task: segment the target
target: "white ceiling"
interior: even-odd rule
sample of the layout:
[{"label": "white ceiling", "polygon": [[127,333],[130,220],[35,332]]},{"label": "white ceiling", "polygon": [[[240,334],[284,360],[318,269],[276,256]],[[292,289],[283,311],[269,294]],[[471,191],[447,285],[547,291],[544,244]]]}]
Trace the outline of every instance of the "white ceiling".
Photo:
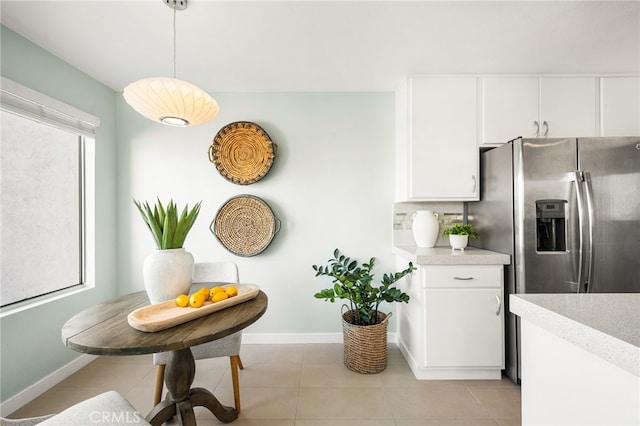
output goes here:
[{"label": "white ceiling", "polygon": [[[408,74],[483,73],[640,73],[640,1],[490,1],[331,1],[231,1],[189,0],[187,10],[177,12],[177,78],[188,80],[212,93],[224,91],[312,91],[393,90],[402,77]],[[173,75],[173,11],[160,0],[114,1],[59,1],[1,0],[1,23],[99,81],[119,92],[130,82],[144,77]]]}]

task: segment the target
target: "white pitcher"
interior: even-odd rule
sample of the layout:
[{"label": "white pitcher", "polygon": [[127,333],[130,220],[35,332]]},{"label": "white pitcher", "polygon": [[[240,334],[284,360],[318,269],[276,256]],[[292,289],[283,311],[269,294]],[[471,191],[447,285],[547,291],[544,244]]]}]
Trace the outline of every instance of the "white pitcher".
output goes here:
[{"label": "white pitcher", "polygon": [[415,212],[412,224],[412,231],[417,246],[429,248],[434,246],[438,238],[439,232],[438,214],[430,210],[421,210]]}]

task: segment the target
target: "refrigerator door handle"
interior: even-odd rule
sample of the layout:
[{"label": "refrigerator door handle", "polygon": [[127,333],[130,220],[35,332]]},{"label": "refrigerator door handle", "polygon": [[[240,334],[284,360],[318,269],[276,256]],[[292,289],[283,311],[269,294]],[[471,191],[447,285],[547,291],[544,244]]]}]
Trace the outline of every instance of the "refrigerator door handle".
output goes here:
[{"label": "refrigerator door handle", "polygon": [[575,184],[577,208],[578,208],[578,239],[579,243],[578,256],[578,266],[577,289],[577,293],[580,293],[580,289],[582,284],[583,274],[583,264],[584,242],[583,234],[584,214],[584,208],[582,192],[583,180],[583,173],[580,171],[576,171],[572,173],[571,179]]},{"label": "refrigerator door handle", "polygon": [[589,222],[587,230],[588,240],[587,264],[585,269],[586,273],[585,282],[585,292],[590,292],[590,288],[592,287],[593,267],[595,259],[593,235],[594,235],[594,227],[595,213],[593,199],[593,193],[590,172],[585,170],[583,173],[585,194],[587,209],[587,214]]}]

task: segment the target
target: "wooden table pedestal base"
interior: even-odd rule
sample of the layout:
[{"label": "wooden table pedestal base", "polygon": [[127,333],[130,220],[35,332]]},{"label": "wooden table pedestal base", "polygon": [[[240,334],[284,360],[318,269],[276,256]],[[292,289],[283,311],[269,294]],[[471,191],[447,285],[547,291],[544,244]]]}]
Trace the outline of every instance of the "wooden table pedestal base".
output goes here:
[{"label": "wooden table pedestal base", "polygon": [[167,398],[155,406],[145,419],[154,426],[159,426],[175,416],[179,425],[188,426],[195,426],[196,422],[193,407],[200,406],[206,407],[210,411],[222,422],[227,423],[237,420],[238,414],[234,408],[222,405],[212,393],[203,388],[191,388],[195,375],[195,362],[191,350],[188,348],[170,352],[167,362],[165,377],[165,381],[168,391]]}]

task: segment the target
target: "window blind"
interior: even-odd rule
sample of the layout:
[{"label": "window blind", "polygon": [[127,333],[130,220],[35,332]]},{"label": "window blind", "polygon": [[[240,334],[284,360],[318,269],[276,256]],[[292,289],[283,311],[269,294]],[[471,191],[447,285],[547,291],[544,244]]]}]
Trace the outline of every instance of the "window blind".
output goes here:
[{"label": "window blind", "polygon": [[100,119],[92,115],[6,78],[1,76],[0,95],[0,105],[2,109],[24,117],[85,136],[94,137],[96,128],[100,127]]}]

